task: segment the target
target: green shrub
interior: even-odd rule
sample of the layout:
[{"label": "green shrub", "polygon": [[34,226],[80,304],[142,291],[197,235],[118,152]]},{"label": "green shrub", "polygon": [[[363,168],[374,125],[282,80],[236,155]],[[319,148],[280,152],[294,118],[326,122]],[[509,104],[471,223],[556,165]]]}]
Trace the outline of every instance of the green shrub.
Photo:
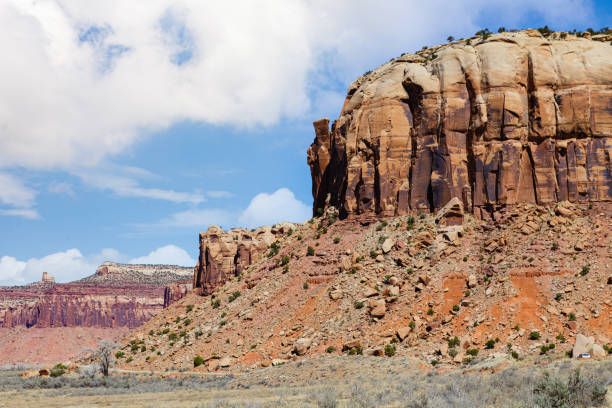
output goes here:
[{"label": "green shrub", "polygon": [[355,309],[360,309],[364,307],[364,302],[360,301],[355,301],[354,306]]},{"label": "green shrub", "polygon": [[211,304],[213,309],[215,309],[219,307],[220,307],[221,301],[218,299],[212,300],[211,298]]},{"label": "green shrub", "polygon": [[193,361],[194,365],[194,367],[197,367],[203,364],[204,363],[204,359],[201,356],[197,355],[198,356],[195,356]]},{"label": "green shrub", "polygon": [[132,356],[131,358],[130,356],[126,361],[126,363],[131,363],[133,360]]},{"label": "green shrub", "polygon": [[562,300],[562,295],[561,293],[557,293],[555,296],[555,300],[558,301]]},{"label": "green shrub", "polygon": [[531,333],[530,331],[529,338],[531,340],[536,340],[540,339],[540,333],[537,331],[532,331]]},{"label": "green shrub", "polygon": [[563,334],[558,334],[556,337],[557,340],[561,342],[559,343],[565,343],[566,341],[566,339]]},{"label": "green shrub", "polygon": [[571,312],[568,317],[569,321],[576,321],[576,317],[575,313]]},{"label": "green shrub", "polygon": [[460,307],[459,306],[455,304],[456,305],[453,305],[452,309],[454,312],[458,312],[460,309]]},{"label": "green shrub", "polygon": [[413,321],[412,320],[409,324],[409,327],[412,329],[410,330],[414,330],[416,326],[416,323]]},{"label": "green shrub", "polygon": [[229,296],[228,301],[230,303],[237,299],[240,295],[241,293],[239,291],[235,291]]},{"label": "green shrub", "polygon": [[306,290],[310,287],[309,286],[307,282],[304,282],[303,285],[303,289]]},{"label": "green shrub", "polygon": [[138,349],[139,348],[138,345],[135,344],[131,346],[131,350],[132,352],[136,352]]},{"label": "green shrub", "polygon": [[149,331],[149,336],[153,336],[154,335],[154,331],[152,330]]},{"label": "green shrub", "polygon": [[307,251],[307,256],[313,256],[315,255],[315,251],[313,247],[312,246],[308,246]]},{"label": "green shrub", "polygon": [[519,359],[519,355],[518,352],[514,351],[512,351],[511,354],[512,357],[517,360]]},{"label": "green shrub", "polygon": [[495,346],[495,340],[491,339],[486,342],[485,347],[487,349],[493,349]]},{"label": "green shrub", "polygon": [[290,257],[287,255],[283,255],[281,259],[281,266],[283,266],[287,265],[290,261]]},{"label": "green shrub", "polygon": [[140,350],[141,352],[145,352],[146,350],[146,346],[142,345]]},{"label": "green shrub", "polygon": [[65,374],[68,367],[60,363],[56,365],[50,370],[49,375],[52,377],[59,377]]},{"label": "green shrub", "polygon": [[186,312],[191,312],[193,310],[194,306],[195,305],[187,305],[186,308]]},{"label": "green shrub", "polygon": [[270,250],[268,254],[267,255],[269,258],[275,256],[279,253],[280,247],[279,243],[277,242],[273,242],[270,246],[269,248]]},{"label": "green shrub", "polygon": [[125,353],[121,351],[117,351],[115,354],[115,358],[118,359],[122,358],[123,356],[124,358]]},{"label": "green shrub", "polygon": [[395,346],[391,344],[387,344],[384,348],[384,354],[390,357],[394,355],[396,351],[396,347]]},{"label": "green shrub", "polygon": [[168,339],[172,341],[177,340],[178,338],[178,334],[173,332],[168,335]]},{"label": "green shrub", "polygon": [[543,408],[570,407],[582,407],[601,406],[605,404],[607,391],[604,386],[593,379],[582,376],[577,368],[565,383],[560,377],[552,377],[546,373],[534,387],[535,401],[536,405]]},{"label": "green shrub", "polygon": [[226,320],[223,320],[219,322],[220,326],[225,326],[227,324]]},{"label": "green shrub", "polygon": [[326,352],[328,353],[332,353],[336,351],[336,348],[334,346],[330,346],[326,348]]},{"label": "green shrub", "polygon": [[469,355],[474,356],[474,357],[478,355],[479,350],[474,348],[475,349],[469,349],[465,352]]},{"label": "green shrub", "polygon": [[190,320],[192,319],[186,318],[184,321],[184,325],[186,326],[190,325],[192,321]]},{"label": "green shrub", "polygon": [[457,357],[455,356],[459,353],[458,352],[455,348],[450,348],[448,351],[449,356],[453,357],[451,358]]},{"label": "green shrub", "polygon": [[580,272],[580,275],[583,276],[584,276],[590,272],[590,265],[587,265],[583,266]]}]

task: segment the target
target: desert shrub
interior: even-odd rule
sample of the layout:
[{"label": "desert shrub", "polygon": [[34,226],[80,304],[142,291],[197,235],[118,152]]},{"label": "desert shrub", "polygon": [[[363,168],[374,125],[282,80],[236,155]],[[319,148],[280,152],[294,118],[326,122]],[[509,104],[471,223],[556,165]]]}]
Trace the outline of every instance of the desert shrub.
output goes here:
[{"label": "desert shrub", "polygon": [[313,256],[315,255],[315,251],[313,247],[312,246],[308,246],[307,251],[307,256]]},{"label": "desert shrub", "polygon": [[427,312],[427,316],[428,315],[430,316],[434,314],[434,310],[431,308],[429,308]]},{"label": "desert shrub", "polygon": [[334,346],[330,346],[326,348],[326,352],[329,353],[334,353],[332,352],[336,351],[336,348]]},{"label": "desert shrub", "polygon": [[384,348],[384,354],[390,357],[394,355],[396,351],[396,347],[395,346],[391,344],[387,344]]},{"label": "desert shrub", "polygon": [[211,298],[211,305],[213,309],[215,309],[219,307],[220,307],[221,301],[218,299],[212,300]]},{"label": "desert shrub", "polygon": [[230,303],[237,299],[240,295],[241,293],[239,291],[235,291],[229,296],[228,301]]},{"label": "desert shrub", "polygon": [[531,333],[530,331],[529,338],[531,340],[536,340],[540,339],[540,333],[537,331],[532,331]]},{"label": "desert shrub", "polygon": [[267,256],[270,257],[276,256],[279,252],[280,248],[280,246],[278,242],[273,242],[270,246],[269,248],[270,250]]},{"label": "desert shrub", "polygon": [[371,250],[370,253],[370,257],[373,259],[377,257],[377,252],[375,250]]},{"label": "desert shrub", "polygon": [[178,334],[174,332],[168,335],[168,338],[170,341],[174,341],[178,339]]},{"label": "desert shrub", "polygon": [[145,352],[146,350],[146,346],[142,345],[144,346],[141,346],[140,350],[141,352]]},{"label": "desert shrub", "polygon": [[478,355],[479,350],[474,348],[473,349],[469,349],[465,352],[469,355],[474,356],[474,357]]},{"label": "desert shrub", "polygon": [[583,276],[584,276],[590,272],[590,265],[587,265],[583,266],[580,272],[580,275]]},{"label": "desert shrub", "polygon": [[453,305],[452,310],[456,312],[458,312],[460,309],[461,308],[457,305]]},{"label": "desert shrub", "polygon": [[124,357],[125,353],[122,351],[117,351],[115,354],[115,358],[119,359],[120,358]]},{"label": "desert shrub", "polygon": [[413,330],[415,329],[416,325],[417,324],[413,321],[412,320],[409,324],[410,329]]},{"label": "desert shrub", "polygon": [[364,304],[364,302],[360,301],[355,301],[354,306],[355,309],[359,309],[363,308]]},{"label": "desert shrub", "polygon": [[571,312],[568,317],[569,321],[576,321],[576,317],[575,313]]},{"label": "desert shrub", "polygon": [[192,321],[190,320],[192,319],[186,318],[184,321],[184,325],[186,326],[190,325]]},{"label": "desert shrub", "polygon": [[59,377],[65,374],[68,367],[67,367],[61,363],[58,363],[50,370],[49,375],[52,377]]},{"label": "desert shrub", "polygon": [[381,231],[388,225],[387,221],[385,221],[381,222],[381,223],[377,225],[376,229],[377,231]]},{"label": "desert shrub", "polygon": [[309,288],[308,282],[304,282],[303,285],[303,289],[306,290]]},{"label": "desert shrub", "polygon": [[337,394],[335,389],[330,387],[320,391],[316,393],[314,398],[318,408],[336,408],[338,405],[338,399]]},{"label": "desert shrub", "polygon": [[197,367],[203,364],[204,363],[204,359],[200,356],[198,355],[196,356],[195,356],[193,361],[194,367]]},{"label": "desert shrub", "polygon": [[194,306],[195,305],[187,305],[186,308],[186,312],[191,312],[193,310]]},{"label": "desert shrub", "polygon": [[563,334],[558,334],[556,337],[557,340],[562,343],[565,343],[566,339]]},{"label": "desert shrub", "polygon": [[335,237],[333,240],[334,244],[338,244],[340,242],[340,238],[339,237]]},{"label": "desert shrub", "polygon": [[562,294],[560,293],[556,293],[555,298],[556,301],[560,301],[562,298]]},{"label": "desert shrub", "polygon": [[546,373],[534,387],[535,401],[538,407],[545,408],[559,408],[602,406],[605,402],[605,396],[607,392],[604,386],[591,378],[583,377],[578,369],[572,373],[566,384],[561,378],[555,376],[553,377]]},{"label": "desert shrub", "polygon": [[455,348],[450,348],[448,352],[449,356],[453,357],[451,358],[457,357],[455,356],[459,353],[458,352]]},{"label": "desert shrub", "polygon": [[290,257],[287,255],[283,255],[281,259],[281,266],[283,266],[287,265],[290,261]]},{"label": "desert shrub", "polygon": [[491,339],[486,342],[485,347],[487,349],[493,349],[495,346],[495,340]]}]

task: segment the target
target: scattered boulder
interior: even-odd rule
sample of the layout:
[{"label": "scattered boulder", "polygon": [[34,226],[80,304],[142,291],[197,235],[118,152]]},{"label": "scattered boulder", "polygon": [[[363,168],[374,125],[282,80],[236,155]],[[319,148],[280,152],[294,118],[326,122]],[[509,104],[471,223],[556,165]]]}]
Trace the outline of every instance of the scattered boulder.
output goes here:
[{"label": "scattered boulder", "polygon": [[329,292],[329,297],[333,300],[337,300],[341,298],[342,298],[343,292],[340,290],[336,289]]},{"label": "scattered boulder", "polygon": [[382,250],[384,254],[389,253],[393,247],[394,243],[393,242],[390,238],[388,238],[383,242],[382,246]]},{"label": "scattered boulder", "polygon": [[380,293],[373,288],[369,287],[366,287],[363,293],[363,297],[367,298],[371,297],[376,296]]},{"label": "scattered boulder", "polygon": [[304,337],[297,340],[294,346],[294,350],[297,355],[301,355],[305,354],[307,350],[308,350],[312,343],[312,339]]},{"label": "scattered boulder", "polygon": [[233,362],[233,358],[231,357],[224,357],[219,360],[219,367],[224,368],[231,366]]},{"label": "scattered boulder", "polygon": [[400,341],[402,341],[410,334],[411,330],[411,328],[407,326],[403,327],[401,327],[397,329],[396,334]]},{"label": "scattered boulder", "polygon": [[478,285],[478,281],[475,275],[474,274],[470,274],[468,278],[467,283],[468,288],[473,288]]},{"label": "scattered boulder", "polygon": [[423,285],[427,286],[431,280],[432,279],[427,276],[428,275],[422,274],[418,276],[419,283],[420,281]]},{"label": "scattered boulder", "polygon": [[593,337],[587,337],[581,334],[576,334],[575,340],[573,348],[572,353],[573,358],[579,358],[579,356],[585,353],[590,353],[594,343]]},{"label": "scattered boulder", "polygon": [[560,216],[567,217],[571,217],[573,214],[573,212],[567,208],[566,208],[562,206],[557,206],[555,209],[555,213]]},{"label": "scattered boulder", "polygon": [[459,225],[463,225],[463,205],[460,199],[456,197],[454,197],[437,212],[435,220],[437,224],[448,226]]},{"label": "scattered boulder", "polygon": [[602,359],[606,357],[606,352],[603,348],[603,347],[598,344],[593,344],[592,346],[591,353],[592,357],[598,359]]},{"label": "scattered boulder", "polygon": [[385,316],[386,312],[386,303],[383,298],[369,303],[371,304],[370,305],[370,314],[372,317],[381,318]]},{"label": "scattered boulder", "polygon": [[612,276],[611,274],[608,278],[607,283],[608,285],[612,285]]}]

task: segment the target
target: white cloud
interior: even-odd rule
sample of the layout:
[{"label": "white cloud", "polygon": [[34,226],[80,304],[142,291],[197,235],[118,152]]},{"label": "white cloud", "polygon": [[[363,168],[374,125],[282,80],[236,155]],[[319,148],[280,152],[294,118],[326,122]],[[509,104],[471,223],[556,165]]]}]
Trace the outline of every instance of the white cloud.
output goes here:
[{"label": "white cloud", "polygon": [[6,173],[0,173],[0,201],[1,203],[17,207],[30,207],[34,205],[37,192],[23,184],[22,181],[10,174]]},{"label": "white cloud", "polygon": [[220,191],[212,190],[206,192],[207,197],[218,199],[221,198],[233,198],[235,195],[233,193],[226,191]]},{"label": "white cloud", "polygon": [[263,193],[256,195],[238,219],[239,225],[251,228],[263,225],[270,225],[284,221],[289,222],[303,222],[311,217],[312,213],[311,207],[296,199],[292,191],[286,188],[282,188],[271,194]]},{"label": "white cloud", "polygon": [[34,219],[40,219],[40,214],[36,210],[32,209],[0,209],[0,215],[7,216],[15,216],[33,220]]},{"label": "white cloud", "polygon": [[23,182],[16,177],[10,174],[0,172],[0,203],[18,208],[0,208],[0,215],[7,216],[17,216],[29,219],[36,219],[40,217],[37,211],[31,208],[35,203],[37,191],[25,186]]},{"label": "white cloud", "polygon": [[[86,163],[96,163],[106,156],[122,152],[146,134],[182,120],[244,126],[274,124],[279,118],[302,115],[320,104],[309,99],[310,93],[324,102],[338,99],[325,82],[312,82],[313,78],[329,76],[346,81],[391,57],[444,39],[449,33],[456,36],[477,31],[476,18],[486,12],[502,16],[510,27],[523,17],[535,12],[551,22],[584,22],[592,13],[592,3],[586,0],[524,0],[416,1],[325,1],[321,0],[204,2],[195,0],[120,1],[88,2],[77,0],[38,1],[6,0],[0,3],[0,46],[3,56],[0,72],[0,162],[4,166],[20,166],[28,168],[65,168]],[[128,192],[141,196],[169,197],[166,193],[133,187]]]},{"label": "white cloud", "polygon": [[120,196],[127,197],[134,197],[164,200],[179,203],[186,203],[197,204],[205,201],[204,195],[199,192],[179,192],[172,190],[153,188],[147,188],[140,186],[138,178],[154,178],[155,176],[146,170],[138,168],[119,166],[110,165],[101,167],[97,169],[82,169],[74,173],[85,183],[101,190],[109,190]]},{"label": "white cloud", "polygon": [[163,264],[170,265],[191,266],[195,266],[196,262],[185,250],[174,245],[167,245],[157,249],[142,257],[134,258],[128,262],[132,264]]},{"label": "white cloud", "polygon": [[152,224],[135,225],[142,229],[152,229],[156,230],[160,228],[194,228],[205,229],[211,225],[220,225],[226,227],[233,224],[235,220],[235,216],[232,212],[222,209],[191,209],[172,214],[168,217]]},{"label": "white cloud", "polygon": [[50,183],[48,187],[48,191],[51,193],[58,194],[65,194],[70,196],[74,196],[75,194],[73,187],[71,184],[64,182],[59,182],[55,181],[51,183]]},{"label": "white cloud", "polygon": [[120,261],[125,258],[117,251],[113,249],[104,249],[98,254],[84,256],[78,249],[74,248],[62,252],[58,252],[39,258],[31,258],[26,261],[19,261],[15,258],[10,256],[3,256],[0,260],[0,285],[21,285],[40,280],[43,272],[47,272],[55,277],[57,282],[66,282],[82,278],[89,275],[93,274],[98,266],[105,261]]}]

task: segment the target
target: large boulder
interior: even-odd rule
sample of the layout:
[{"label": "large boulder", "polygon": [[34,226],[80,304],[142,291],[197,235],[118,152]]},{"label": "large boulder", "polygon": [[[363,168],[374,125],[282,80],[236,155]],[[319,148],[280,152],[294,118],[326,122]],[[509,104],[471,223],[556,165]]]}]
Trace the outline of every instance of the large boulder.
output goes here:
[{"label": "large boulder", "polygon": [[594,342],[594,337],[587,337],[581,334],[576,334],[575,340],[573,348],[572,353],[573,358],[579,358],[581,354],[587,353],[591,353]]},{"label": "large boulder", "polygon": [[294,350],[297,355],[304,355],[312,344],[312,340],[309,338],[304,337],[297,340],[294,346]]}]

